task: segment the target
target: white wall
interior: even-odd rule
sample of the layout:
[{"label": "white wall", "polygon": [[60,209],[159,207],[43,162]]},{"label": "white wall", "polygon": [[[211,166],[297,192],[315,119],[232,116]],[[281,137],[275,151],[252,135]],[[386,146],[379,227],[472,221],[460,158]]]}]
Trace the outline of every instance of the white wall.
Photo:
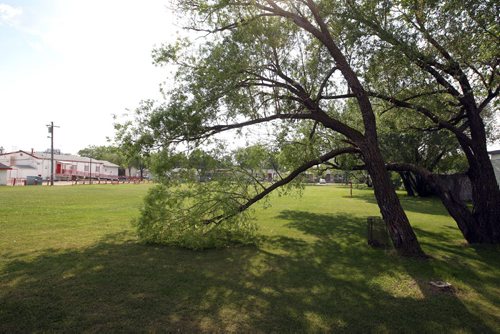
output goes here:
[{"label": "white wall", "polygon": [[0,170],[0,185],[7,185],[7,178],[8,170]]},{"label": "white wall", "polygon": [[107,175],[114,177],[118,177],[118,167],[109,166],[103,165],[101,168],[101,173]]},{"label": "white wall", "polygon": [[[0,156],[0,163],[2,163],[13,168],[13,169],[8,172],[7,179],[18,178],[26,178],[26,176],[36,176],[40,175],[45,180],[51,177],[51,163],[50,159],[40,159],[23,152],[15,152]],[[109,166],[105,166],[103,162],[93,160],[91,168],[92,177],[98,178],[99,177],[118,177],[118,167]],[[77,177],[89,176],[90,171],[84,167],[89,166],[90,159],[87,161],[74,161],[70,159],[65,159],[61,161],[71,162],[72,165],[76,165]],[[57,172],[57,158],[54,161],[54,173],[57,180]],[[34,168],[16,168],[15,165],[27,165]],[[70,164],[63,164],[62,168],[66,169],[70,168]]]},{"label": "white wall", "polygon": [[[4,164],[13,168],[13,169],[7,172],[7,178],[25,178],[28,176],[36,176],[40,174],[42,170],[41,165],[41,160],[35,158],[29,154],[22,152],[16,152],[0,156],[0,162]],[[15,165],[19,165],[30,166],[34,168],[16,168]]]},{"label": "white wall", "polygon": [[500,188],[500,157],[499,155],[499,159],[496,159],[491,161],[493,166],[497,182]]}]

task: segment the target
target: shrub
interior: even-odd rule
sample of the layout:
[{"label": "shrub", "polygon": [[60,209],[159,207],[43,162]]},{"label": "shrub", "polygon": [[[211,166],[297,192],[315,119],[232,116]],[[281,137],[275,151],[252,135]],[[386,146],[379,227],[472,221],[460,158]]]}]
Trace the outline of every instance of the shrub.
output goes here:
[{"label": "shrub", "polygon": [[220,189],[217,183],[193,183],[178,185],[159,184],[151,189],[146,196],[138,218],[134,220],[139,237],[143,242],[183,247],[193,249],[221,248],[236,244],[253,244],[256,240],[256,225],[249,218],[248,213],[239,213],[240,202],[234,200],[234,192]]}]

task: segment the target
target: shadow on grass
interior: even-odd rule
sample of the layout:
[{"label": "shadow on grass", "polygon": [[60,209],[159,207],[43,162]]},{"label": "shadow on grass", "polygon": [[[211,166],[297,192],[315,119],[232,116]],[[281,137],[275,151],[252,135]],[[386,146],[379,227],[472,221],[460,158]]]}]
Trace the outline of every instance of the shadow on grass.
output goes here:
[{"label": "shadow on grass", "polygon": [[[444,207],[438,197],[412,197],[404,195],[398,195],[400,201],[405,211],[409,211],[422,214],[437,215],[449,216],[449,214]],[[352,198],[355,199],[367,202],[371,204],[377,205],[376,199],[372,193],[362,192],[364,193],[354,193]],[[343,196],[346,198],[351,198],[350,196]]]},{"label": "shadow on grass", "polygon": [[[62,252],[54,250],[31,260],[11,260],[0,274],[0,332],[67,331],[114,332],[118,331],[131,332],[157,331],[166,332],[378,332],[494,332],[492,325],[470,312],[454,294],[436,294],[428,288],[426,281],[436,275],[432,263],[401,259],[389,253],[364,246],[364,221],[349,215],[327,215],[296,211],[283,211],[279,218],[287,220],[290,227],[314,238],[313,242],[281,236],[263,238],[259,248],[247,247],[199,252],[125,242],[120,234],[109,236],[90,248]],[[401,280],[405,284],[396,291],[388,290],[389,282]]]}]

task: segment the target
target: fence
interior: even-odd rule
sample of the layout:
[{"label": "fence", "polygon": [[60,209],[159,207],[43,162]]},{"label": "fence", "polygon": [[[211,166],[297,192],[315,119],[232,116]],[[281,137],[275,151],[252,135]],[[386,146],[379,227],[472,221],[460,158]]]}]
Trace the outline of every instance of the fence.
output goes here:
[{"label": "fence", "polygon": [[[131,184],[150,183],[154,181],[143,178],[141,181],[140,177],[129,177],[127,178],[123,177],[112,179],[102,178],[92,178],[92,179],[88,178],[77,179],[71,180],[55,180],[55,185],[68,185],[103,184],[115,184],[113,185],[122,184]],[[9,186],[24,186],[28,185],[27,178],[9,178],[7,184]],[[50,179],[46,179],[41,182],[32,185],[50,185]]]}]

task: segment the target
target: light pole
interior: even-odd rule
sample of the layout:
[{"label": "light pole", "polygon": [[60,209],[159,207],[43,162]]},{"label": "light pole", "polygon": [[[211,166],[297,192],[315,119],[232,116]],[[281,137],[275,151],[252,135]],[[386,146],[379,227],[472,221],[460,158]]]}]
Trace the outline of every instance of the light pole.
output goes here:
[{"label": "light pole", "polygon": [[47,137],[51,139],[51,161],[50,180],[50,185],[53,186],[54,182],[54,127],[55,127],[59,128],[59,126],[55,126],[53,122],[52,121],[49,125],[45,125],[48,127],[48,131],[50,134],[51,135]]}]

